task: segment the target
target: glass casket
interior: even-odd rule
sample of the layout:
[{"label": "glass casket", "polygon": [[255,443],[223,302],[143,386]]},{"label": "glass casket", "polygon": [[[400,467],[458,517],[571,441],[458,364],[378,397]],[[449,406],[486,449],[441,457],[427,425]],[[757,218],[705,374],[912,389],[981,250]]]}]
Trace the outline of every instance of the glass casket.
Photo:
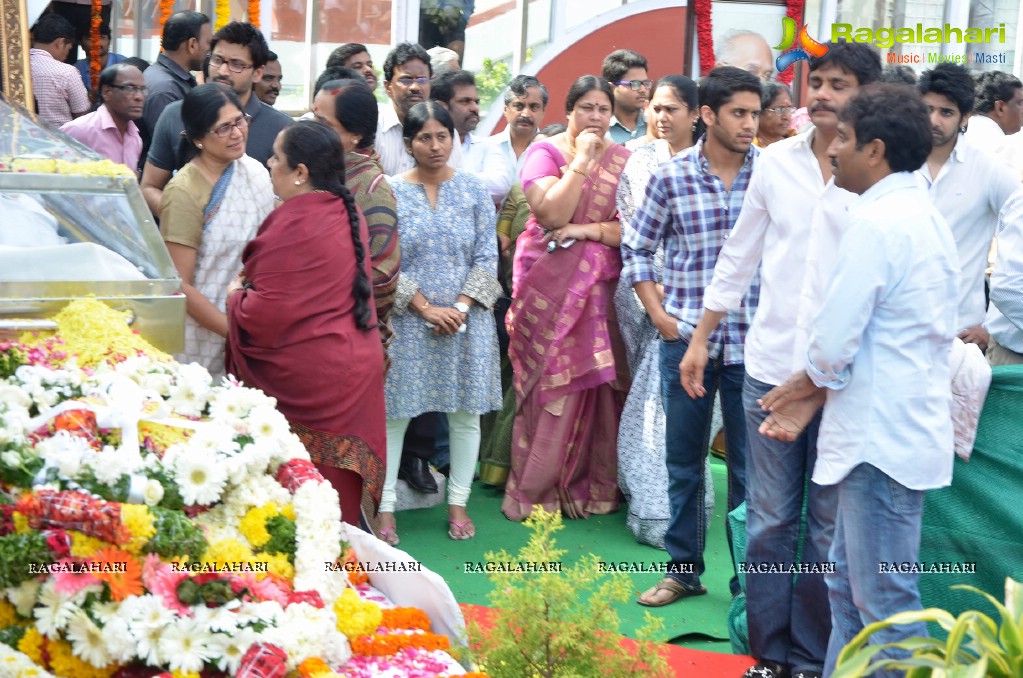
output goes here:
[{"label": "glass casket", "polygon": [[0,95],[0,339],[16,338],[24,330],[53,328],[50,318],[73,299],[92,295],[118,310],[128,310],[132,327],[160,349],[172,353],[182,350],[185,303],[180,280],[132,172],[105,159]]}]

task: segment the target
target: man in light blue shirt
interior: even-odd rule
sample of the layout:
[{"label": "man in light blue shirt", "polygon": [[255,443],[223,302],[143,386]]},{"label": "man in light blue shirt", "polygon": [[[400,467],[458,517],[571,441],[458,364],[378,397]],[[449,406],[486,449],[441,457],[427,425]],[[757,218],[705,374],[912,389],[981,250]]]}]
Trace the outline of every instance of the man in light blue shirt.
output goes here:
[{"label": "man in light blue shirt", "polygon": [[[838,505],[834,538],[829,556],[834,568],[826,577],[831,605],[832,627],[824,674],[833,672],[839,651],[866,626],[898,612],[921,609],[916,573],[900,571],[896,564],[918,561],[924,491],[951,483],[953,456],[949,354],[956,332],[958,256],[951,232],[912,173],[928,158],[932,145],[928,110],[916,92],[902,85],[883,85],[863,90],[840,113],[838,135],[829,148],[837,185],[861,196],[850,208],[851,223],[841,242],[838,261],[821,310],[813,324],[805,369],[762,398],[762,407],[772,411],[759,432],[778,438],[792,437],[812,416],[826,393],[813,482],[837,487]],[[928,634],[925,623],[887,628],[872,635],[870,643],[883,644]],[[906,655],[890,649],[878,655],[887,658]],[[883,670],[872,675],[888,677],[902,674]]]},{"label": "man in light blue shirt", "polygon": [[620,49],[608,55],[602,65],[602,77],[614,87],[614,109],[608,134],[615,143],[623,144],[627,141],[645,136],[647,128],[644,112],[649,100],[653,83],[648,74],[648,64],[646,58],[633,50]]}]

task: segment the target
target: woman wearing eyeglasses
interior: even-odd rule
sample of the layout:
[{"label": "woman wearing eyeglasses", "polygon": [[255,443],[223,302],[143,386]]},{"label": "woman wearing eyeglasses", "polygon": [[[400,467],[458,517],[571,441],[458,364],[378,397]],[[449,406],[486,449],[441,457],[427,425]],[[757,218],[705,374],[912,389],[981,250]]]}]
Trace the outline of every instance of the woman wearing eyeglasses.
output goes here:
[{"label": "woman wearing eyeglasses", "polygon": [[533,216],[517,242],[513,283],[513,301],[507,322],[518,409],[513,428],[511,466],[501,511],[513,521],[527,518],[536,504],[574,519],[614,512],[619,506],[616,453],[618,424],[628,386],[628,370],[613,308],[613,295],[621,270],[619,219],[614,194],[630,152],[605,138],[616,102],[610,83],[596,76],[582,76],[570,88],[566,103],[568,130],[528,149],[519,176]]},{"label": "woman wearing eyeglasses", "polygon": [[794,135],[796,131],[792,128],[792,117],[794,110],[789,89],[786,85],[776,82],[767,82],[762,85],[761,98],[762,107],[759,128],[753,143],[760,148],[764,148],[771,144]]},{"label": "woman wearing eyeglasses", "polygon": [[196,362],[204,366],[217,381],[224,373],[224,354],[228,323],[225,307],[227,285],[241,269],[242,250],[274,207],[274,195],[269,176],[261,163],[245,155],[248,122],[236,93],[223,85],[212,83],[198,86],[185,95],[181,109],[184,130],[181,139],[181,156],[187,160],[164,189],[161,202],[160,225],[162,235],[179,274],[186,299],[185,351],[176,358],[183,362]]}]

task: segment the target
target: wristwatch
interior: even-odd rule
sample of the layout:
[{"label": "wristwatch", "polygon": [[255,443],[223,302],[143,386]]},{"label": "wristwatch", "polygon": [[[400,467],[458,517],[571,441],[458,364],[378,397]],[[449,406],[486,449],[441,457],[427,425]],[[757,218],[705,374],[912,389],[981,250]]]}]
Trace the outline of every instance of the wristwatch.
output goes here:
[{"label": "wristwatch", "polygon": [[461,313],[468,314],[470,307],[466,303],[462,302],[454,302],[453,307]]}]

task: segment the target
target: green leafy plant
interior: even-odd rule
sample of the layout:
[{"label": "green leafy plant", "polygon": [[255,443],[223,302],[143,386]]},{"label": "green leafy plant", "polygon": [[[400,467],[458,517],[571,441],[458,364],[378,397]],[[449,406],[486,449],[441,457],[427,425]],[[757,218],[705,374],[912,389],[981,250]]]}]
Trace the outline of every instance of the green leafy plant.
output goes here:
[{"label": "green leafy plant", "polygon": [[482,66],[475,74],[478,94],[481,100],[480,105],[481,111],[486,111],[491,103],[501,95],[511,80],[512,76],[509,64],[503,61],[496,61],[488,57],[483,60]]},{"label": "green leafy plant", "polygon": [[[949,612],[936,608],[903,612],[865,627],[840,653],[832,678],[854,678],[871,674],[881,668],[904,670],[906,678],[1018,678],[1023,675],[1023,585],[1007,577],[1004,605],[988,594],[972,586],[960,585],[952,587],[972,591],[989,600],[999,613],[1000,624],[977,610],[968,610],[954,618]],[[868,645],[869,638],[880,629],[922,621],[936,623],[949,634],[947,639],[912,637],[895,643]],[[897,648],[911,653],[909,657],[874,659],[878,653],[889,648]]]},{"label": "green leafy plant", "polygon": [[[559,567],[565,550],[556,548],[554,533],[563,528],[560,513],[547,513],[537,506],[526,523],[532,533],[528,543],[513,557],[503,550],[484,555],[490,563],[532,566],[549,570],[523,573],[494,572],[487,574],[496,589],[488,596],[495,612],[485,625],[472,621],[469,628],[470,647],[478,657],[480,669],[493,678],[590,678],[597,676],[660,678],[672,675],[655,644],[639,641],[631,651],[621,645],[619,632],[620,620],[614,604],[630,599],[632,580],[624,573],[602,572],[598,566],[599,558],[591,553],[569,568]],[[641,641],[653,639],[663,628],[663,621],[647,613],[645,626],[636,634]]]}]

